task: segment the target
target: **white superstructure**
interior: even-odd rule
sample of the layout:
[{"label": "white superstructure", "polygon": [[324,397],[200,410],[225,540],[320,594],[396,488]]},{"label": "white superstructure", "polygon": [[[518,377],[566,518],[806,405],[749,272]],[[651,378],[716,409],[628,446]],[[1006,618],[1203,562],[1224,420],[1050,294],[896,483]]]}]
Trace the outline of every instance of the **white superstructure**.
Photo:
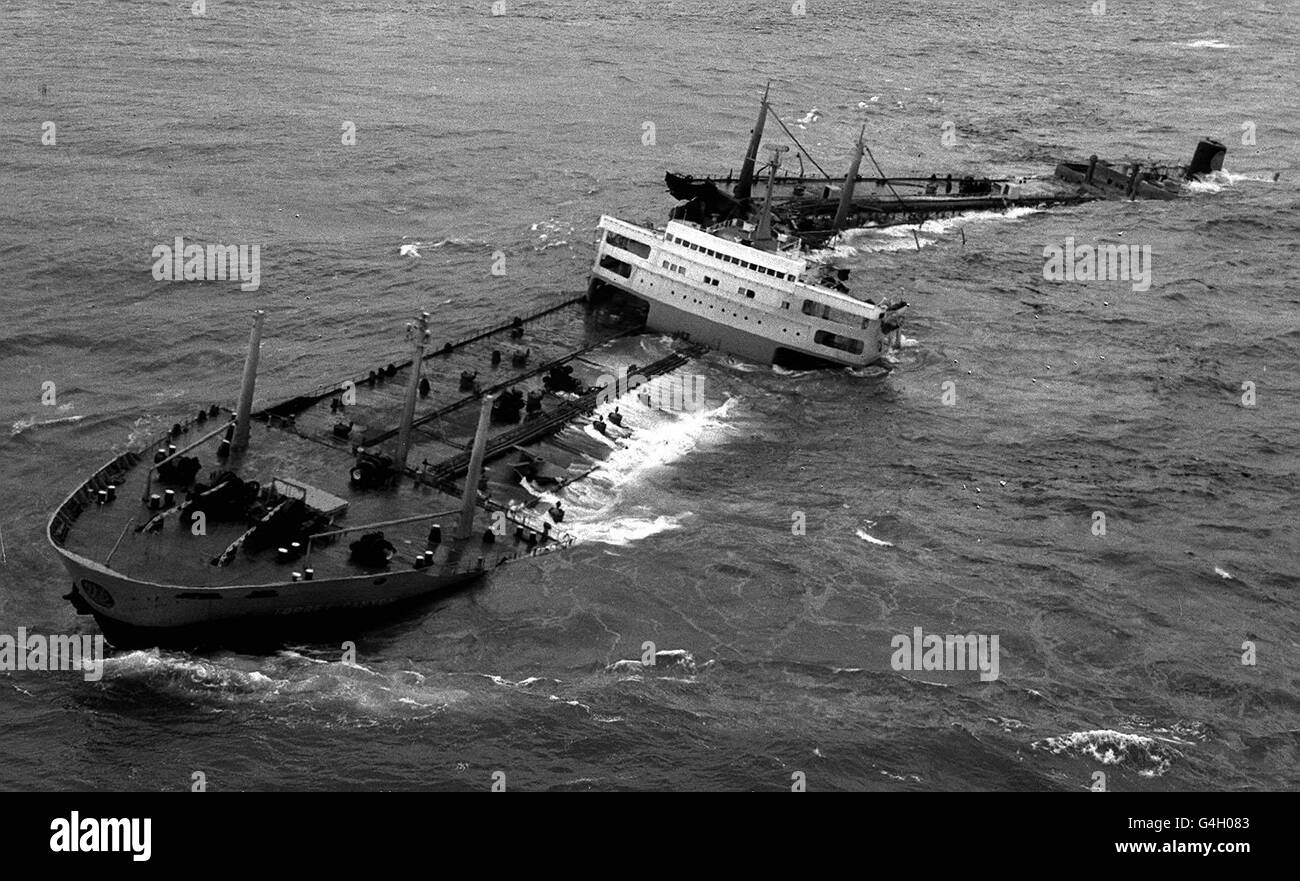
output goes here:
[{"label": "white superstructure", "polygon": [[864,366],[883,358],[887,336],[895,330],[899,309],[869,303],[827,286],[805,283],[809,262],[797,253],[761,250],[738,241],[745,233],[741,227],[726,227],[711,233],[687,222],[670,221],[664,230],[655,230],[602,215],[592,276],[593,295],[610,287],[636,298],[647,306],[646,327],[651,330],[682,335],[696,342],[761,362],[799,365],[823,363]]}]

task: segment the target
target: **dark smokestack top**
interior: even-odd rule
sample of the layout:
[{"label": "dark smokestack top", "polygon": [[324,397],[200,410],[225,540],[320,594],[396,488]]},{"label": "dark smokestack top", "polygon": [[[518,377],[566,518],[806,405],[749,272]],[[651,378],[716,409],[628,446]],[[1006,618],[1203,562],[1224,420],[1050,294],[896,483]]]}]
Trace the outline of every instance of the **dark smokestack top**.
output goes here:
[{"label": "dark smokestack top", "polygon": [[1227,150],[1225,144],[1210,138],[1202,138],[1197,145],[1191,162],[1187,168],[1186,175],[1189,179],[1206,175],[1216,171],[1221,170]]}]

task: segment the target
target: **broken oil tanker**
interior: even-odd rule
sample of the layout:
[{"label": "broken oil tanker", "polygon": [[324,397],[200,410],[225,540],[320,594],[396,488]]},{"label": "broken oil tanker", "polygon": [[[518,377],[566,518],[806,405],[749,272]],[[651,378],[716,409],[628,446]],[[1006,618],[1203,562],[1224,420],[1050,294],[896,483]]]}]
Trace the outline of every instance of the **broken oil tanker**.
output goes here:
[{"label": "broken oil tanker", "polygon": [[256,411],[252,408],[264,315],[256,313],[236,409],[212,405],[193,412],[151,440],[116,453],[67,496],[47,522],[48,538],[73,580],[68,598],[80,613],[92,615],[114,646],[278,645],[291,636],[344,631],[473,582],[496,568],[571,544],[560,502],[542,511],[527,484],[562,485],[583,475],[611,449],[580,432],[565,442],[553,437],[571,422],[587,420],[601,432],[631,433],[613,403],[609,377],[633,374],[648,380],[689,362],[691,349],[669,348],[650,365],[631,365],[630,328],[613,317],[593,314],[578,297],[434,349],[428,313],[407,325],[411,355]]},{"label": "broken oil tanker", "polygon": [[[800,164],[805,155],[821,174],[780,174],[770,177],[772,226],[818,248],[844,230],[911,224],[978,211],[1003,211],[1019,207],[1040,208],[1075,204],[1098,199],[1174,199],[1181,193],[1183,183],[1221,170],[1227,148],[1217,140],[1202,138],[1189,165],[1127,163],[1114,166],[1093,156],[1086,162],[1062,161],[1051,178],[1027,180],[945,173],[906,177],[885,177],[860,135],[846,175],[838,181],[824,171],[772,110],[766,90],[738,175],[698,176],[669,172],[664,176],[669,193],[681,203],[674,209],[672,218],[708,227],[736,220],[757,224],[763,205],[753,192],[756,179],[761,180],[764,169],[756,166],[767,117],[771,115],[796,145]],[[873,177],[858,174],[862,157],[869,157],[878,174]]]}]

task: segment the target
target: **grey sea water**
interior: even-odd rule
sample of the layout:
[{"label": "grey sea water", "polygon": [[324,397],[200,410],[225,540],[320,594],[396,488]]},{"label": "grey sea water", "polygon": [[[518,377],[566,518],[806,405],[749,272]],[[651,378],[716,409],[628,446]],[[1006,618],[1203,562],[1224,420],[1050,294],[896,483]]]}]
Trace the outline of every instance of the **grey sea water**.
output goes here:
[{"label": "grey sea water", "polygon": [[[0,632],[95,632],[62,598],[69,580],[43,538],[46,517],[87,469],[211,399],[233,400],[251,310],[269,311],[259,393],[282,398],[400,351],[402,321],[429,308],[445,337],[584,289],[598,215],[661,221],[670,207],[663,172],[719,173],[737,165],[766,80],[781,118],[835,176],[860,128],[886,172],[1044,174],[1061,157],[1185,161],[1202,134],[1228,143],[1227,171],[1177,202],[1107,203],[926,226],[918,235],[854,235],[849,252],[860,285],[914,304],[893,371],[789,374],[710,355],[699,366],[717,409],[644,432],[634,448],[575,495],[583,542],[358,640],[358,667],[341,664],[338,645],[302,645],[273,656],[139,651],[112,655],[98,684],[71,674],[0,673],[0,787],[183,789],[201,769],[211,789],[486,789],[500,770],[512,789],[785,789],[801,771],[810,789],[1089,789],[1100,770],[1112,790],[1295,789],[1300,729],[1297,670],[1300,360],[1295,3],[1109,3],[1099,16],[1084,2],[813,2],[798,16],[785,2],[511,2],[495,17],[488,1],[208,2],[201,18],[186,4],[12,0],[2,8],[0,286]],[[175,239],[262,245],[261,287],[153,281],[151,249]],[[914,630],[999,636],[999,678],[895,671],[890,640]],[[1153,283],[1044,281],[1044,250],[1067,241],[1149,246]],[[674,654],[650,670],[638,666],[645,641]],[[43,383],[56,383],[57,405],[42,406]]]}]

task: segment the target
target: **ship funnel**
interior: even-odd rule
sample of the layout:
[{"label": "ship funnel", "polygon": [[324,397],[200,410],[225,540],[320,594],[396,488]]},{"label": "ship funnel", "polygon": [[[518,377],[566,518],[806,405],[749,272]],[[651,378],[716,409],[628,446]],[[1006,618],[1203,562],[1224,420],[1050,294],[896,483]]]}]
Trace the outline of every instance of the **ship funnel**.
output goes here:
[{"label": "ship funnel", "polygon": [[739,179],[733,192],[734,199],[743,200],[750,198],[751,194],[756,160],[763,133],[764,126],[768,110],[768,97],[770,86],[769,80],[762,99],[758,118],[751,133],[751,138],[742,165]]},{"label": "ship funnel", "polygon": [[1227,150],[1226,146],[1219,141],[1208,138],[1202,138],[1197,145],[1192,160],[1186,170],[1186,178],[1191,179],[1221,170]]},{"label": "ship funnel", "polygon": [[254,315],[254,322],[250,337],[237,409],[236,424],[231,443],[232,450],[241,450],[247,448],[249,440],[251,412],[260,352],[260,345],[265,315],[265,310],[257,310]]},{"label": "ship funnel", "polygon": [[843,229],[851,206],[855,185],[863,155],[865,127],[864,126],[856,143],[854,155],[843,184],[840,200],[832,227],[833,231],[838,232]]},{"label": "ship funnel", "polygon": [[477,489],[484,461],[492,408],[496,395],[483,395],[477,427],[465,480],[460,521],[457,536],[462,539],[468,539],[473,531],[474,512],[477,500]]}]

